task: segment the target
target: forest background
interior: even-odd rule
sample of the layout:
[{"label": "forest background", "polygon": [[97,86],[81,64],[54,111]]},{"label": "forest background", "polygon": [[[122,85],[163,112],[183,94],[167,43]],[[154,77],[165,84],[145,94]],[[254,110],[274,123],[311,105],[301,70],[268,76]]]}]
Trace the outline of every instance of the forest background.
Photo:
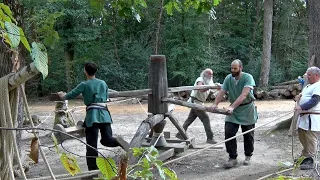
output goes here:
[{"label": "forest background", "polygon": [[[244,71],[252,74],[257,84],[259,83],[263,53],[264,9],[263,0],[223,0],[209,13],[199,13],[196,9],[181,10],[177,13],[174,7],[162,7],[164,0],[149,0],[146,8],[143,3],[139,2],[141,16],[127,15],[128,9],[115,9],[107,5],[103,5],[103,10],[94,8],[95,4],[103,1],[73,0],[51,0],[45,1],[21,0],[24,10],[24,24],[26,36],[36,40],[42,40],[47,47],[49,62],[49,75],[44,81],[40,75],[26,84],[28,95],[37,96],[44,96],[56,91],[68,91],[85,79],[83,72],[83,64],[88,61],[93,61],[99,65],[99,71],[97,77],[106,81],[110,88],[118,91],[148,88],[148,69],[150,54],[164,54],[167,59],[168,83],[169,87],[191,85],[203,69],[208,68],[213,69],[215,81],[222,83],[224,78],[229,72],[231,60],[240,59],[244,62]],[[308,20],[305,0],[273,0],[271,55],[271,62],[268,86],[280,82],[293,79],[303,75],[308,65]],[[32,59],[26,59],[27,65]]]}]

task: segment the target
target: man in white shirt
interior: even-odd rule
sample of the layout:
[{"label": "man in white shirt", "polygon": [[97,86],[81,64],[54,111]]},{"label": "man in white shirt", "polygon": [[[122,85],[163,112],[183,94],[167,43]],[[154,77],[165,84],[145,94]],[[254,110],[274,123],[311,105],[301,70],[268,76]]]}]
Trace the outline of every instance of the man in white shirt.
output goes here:
[{"label": "man in white shirt", "polygon": [[301,155],[307,157],[301,164],[299,169],[304,170],[312,169],[314,165],[316,151],[317,149],[317,141],[320,134],[320,81],[319,83],[320,77],[320,69],[314,66],[307,69],[307,76],[309,84],[302,90],[301,97],[298,106],[296,106],[295,110],[300,111],[300,115],[298,119],[298,131],[299,139],[303,147]]},{"label": "man in white shirt", "polygon": [[[187,119],[186,120],[183,125],[184,130],[187,131],[187,129],[194,121],[198,116],[200,120],[201,120],[204,126],[205,131],[206,133],[207,139],[206,143],[213,144],[217,143],[213,138],[213,133],[211,129],[210,120],[208,114],[204,111],[197,110],[193,109],[191,109]],[[210,93],[210,90],[204,89],[206,90],[192,90],[190,97],[187,102],[194,103],[204,105],[204,103]],[[208,69],[203,70],[199,77],[196,80],[194,86],[209,85],[214,85],[213,80],[213,72],[211,69],[207,68]],[[177,133],[176,136],[177,138],[182,139],[181,133]]]}]

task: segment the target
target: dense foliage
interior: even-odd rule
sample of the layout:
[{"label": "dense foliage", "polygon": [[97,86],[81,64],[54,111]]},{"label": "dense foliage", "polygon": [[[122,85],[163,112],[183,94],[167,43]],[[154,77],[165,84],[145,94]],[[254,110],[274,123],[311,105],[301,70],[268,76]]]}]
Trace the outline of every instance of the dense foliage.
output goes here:
[{"label": "dense foliage", "polygon": [[[84,80],[82,65],[87,61],[96,62],[100,68],[98,77],[105,80],[111,89],[120,90],[126,90],[146,88],[148,71],[149,57],[154,53],[158,20],[162,1],[150,0],[145,4],[140,1],[118,1],[122,2],[133,2],[138,3],[137,8],[131,11],[122,7],[127,7],[121,4],[114,5],[111,1],[64,0],[39,1],[23,0],[27,17],[32,17],[27,20],[29,37],[44,41],[48,47],[49,63],[49,74],[46,80],[39,79],[29,83],[29,94],[42,95],[57,91],[66,91]],[[168,9],[169,5],[164,1],[165,6],[160,28],[158,53],[166,56],[167,62],[169,86],[192,85],[195,79],[203,69],[208,67],[214,69],[216,81],[222,83],[224,76],[229,73],[229,68],[231,61],[237,58],[244,61],[244,71],[251,73],[258,84],[260,69],[262,49],[263,19],[263,6],[261,0],[223,0],[214,8],[215,14],[199,13],[199,7],[190,9],[182,8],[174,9],[175,3]],[[290,80],[304,73],[307,66],[308,49],[307,38],[307,25],[306,8],[303,1],[297,0],[274,0],[271,72],[270,73],[270,85],[286,80]],[[101,9],[97,4],[104,2]],[[125,14],[130,11],[134,14]]]}]

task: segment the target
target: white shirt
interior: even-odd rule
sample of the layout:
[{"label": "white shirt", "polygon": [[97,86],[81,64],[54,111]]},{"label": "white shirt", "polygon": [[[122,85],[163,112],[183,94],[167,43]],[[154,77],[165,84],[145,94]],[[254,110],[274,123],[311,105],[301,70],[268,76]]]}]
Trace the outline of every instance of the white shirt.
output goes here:
[{"label": "white shirt", "polygon": [[[191,102],[191,97],[195,97],[196,99],[200,100],[198,101],[194,101],[194,102],[199,104],[203,104],[203,102],[205,102],[210,92],[209,90],[208,90],[204,92],[202,92],[198,90],[192,90],[190,96],[191,96],[188,101],[189,102]],[[197,85],[198,82],[202,82],[205,85],[215,85],[213,84],[206,84],[203,78],[202,77],[198,77],[195,82],[194,85],[194,86],[198,86]],[[199,101],[201,101],[200,103]]]},{"label": "white shirt", "polygon": [[[310,130],[309,126],[309,122],[310,122],[309,118],[310,116],[311,122],[311,131],[320,131],[320,114],[306,114],[304,115],[299,116],[298,123],[298,127],[305,130]],[[302,95],[299,102],[299,105],[301,105],[305,103],[310,100],[313,95],[319,95],[320,97],[320,82],[317,82],[313,84],[308,84],[302,91]],[[313,112],[320,113],[320,103],[317,104],[317,105],[305,112]]]}]

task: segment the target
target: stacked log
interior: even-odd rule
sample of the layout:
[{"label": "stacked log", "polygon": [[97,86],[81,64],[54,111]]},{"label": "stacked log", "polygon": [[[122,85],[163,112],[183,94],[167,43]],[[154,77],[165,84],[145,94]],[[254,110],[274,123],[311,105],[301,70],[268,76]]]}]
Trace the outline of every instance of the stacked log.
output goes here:
[{"label": "stacked log", "polygon": [[266,90],[261,89],[257,88],[254,89],[254,94],[256,98],[261,100],[264,99],[285,99],[292,98],[300,93],[302,89],[302,86],[300,85],[298,80],[292,80],[290,81],[282,82],[268,88],[268,91]]},{"label": "stacked log", "polygon": [[293,97],[297,95],[301,92],[302,88],[303,87],[299,84],[298,80],[290,80],[292,81],[288,81],[276,84],[275,86],[271,86],[270,89],[269,93],[268,91],[269,96],[277,98],[276,97],[290,98]]}]

